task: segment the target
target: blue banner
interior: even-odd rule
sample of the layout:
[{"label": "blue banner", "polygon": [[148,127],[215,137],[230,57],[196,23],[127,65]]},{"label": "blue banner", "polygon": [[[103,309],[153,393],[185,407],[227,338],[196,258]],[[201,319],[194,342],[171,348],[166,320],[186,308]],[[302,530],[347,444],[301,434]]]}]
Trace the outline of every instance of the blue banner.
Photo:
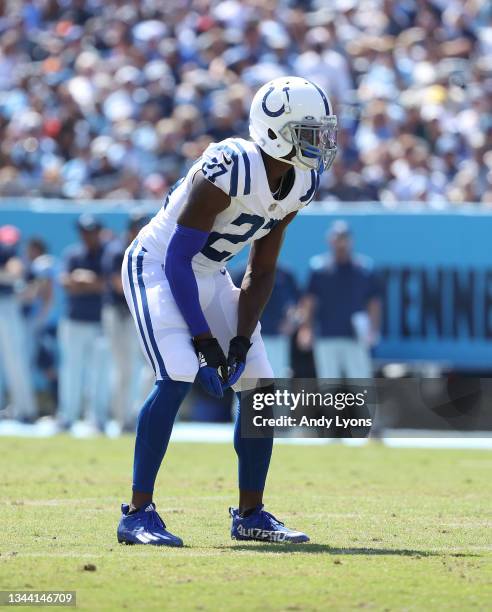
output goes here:
[{"label": "blue banner", "polygon": [[355,251],[371,258],[383,281],[384,293],[384,316],[381,342],[374,356],[384,360],[411,361],[435,361],[455,367],[492,369],[492,215],[485,210],[469,206],[451,211],[431,211],[419,207],[408,211],[401,208],[393,212],[388,212],[378,205],[328,211],[322,214],[312,209],[294,222],[289,230],[283,253],[285,263],[293,265],[299,274],[306,275],[306,264],[313,253],[326,251],[326,232],[333,219],[344,219],[352,228]]},{"label": "blue banner", "polygon": [[[492,214],[485,209],[473,205],[443,210],[431,210],[427,207],[407,205],[388,211],[380,205],[325,205],[313,204],[299,214],[289,227],[280,260],[294,271],[302,285],[306,282],[312,257],[327,251],[326,233],[334,219],[345,219],[352,228],[355,251],[371,258],[383,281],[384,289],[384,316],[382,341],[376,352],[376,357],[386,360],[406,361],[410,360],[437,361],[457,368],[492,368]],[[125,226],[128,213],[135,205],[97,202],[77,206],[70,202],[47,202],[40,200],[3,203],[0,207],[0,224],[12,223],[20,228],[24,238],[40,234],[48,243],[53,253],[59,256],[65,247],[77,239],[75,223],[78,214],[84,210],[99,214],[107,227],[119,233]],[[244,261],[248,254],[244,252],[231,263],[231,267]],[[156,210],[155,203],[146,203],[147,207]]]}]

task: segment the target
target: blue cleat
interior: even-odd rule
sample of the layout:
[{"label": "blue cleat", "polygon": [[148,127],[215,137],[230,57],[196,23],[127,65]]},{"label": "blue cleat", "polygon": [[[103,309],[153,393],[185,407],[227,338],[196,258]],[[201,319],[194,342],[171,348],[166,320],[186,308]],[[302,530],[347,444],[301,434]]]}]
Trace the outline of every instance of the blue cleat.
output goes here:
[{"label": "blue cleat", "polygon": [[309,537],[304,533],[287,528],[283,523],[279,521],[271,514],[263,510],[263,505],[259,505],[247,517],[241,517],[238,509],[230,508],[229,511],[232,518],[231,535],[231,539],[283,543],[301,543],[309,541]]},{"label": "blue cleat", "polygon": [[122,516],[117,529],[117,537],[119,543],[132,544],[147,544],[161,546],[183,547],[183,540],[167,531],[165,524],[157,512],[154,503],[150,503],[147,507],[143,508],[132,514],[128,514],[129,509],[129,505],[125,504],[121,505]]}]

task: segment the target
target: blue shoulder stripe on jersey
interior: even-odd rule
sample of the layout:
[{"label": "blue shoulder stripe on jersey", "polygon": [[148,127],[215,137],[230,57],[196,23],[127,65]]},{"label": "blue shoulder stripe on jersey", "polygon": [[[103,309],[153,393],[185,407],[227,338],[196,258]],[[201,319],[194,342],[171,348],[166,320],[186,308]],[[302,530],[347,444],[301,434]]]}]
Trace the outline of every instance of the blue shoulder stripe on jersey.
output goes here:
[{"label": "blue shoulder stripe on jersey", "polygon": [[170,197],[172,194],[181,184],[184,181],[185,177],[182,177],[171,186],[168,192],[163,206],[164,208],[165,209],[169,203]]},{"label": "blue shoulder stripe on jersey", "polygon": [[311,81],[310,80],[311,83],[317,90],[320,94],[322,98],[324,104],[326,116],[330,115],[330,110],[328,101],[325,94],[321,88],[315,83]]},{"label": "blue shoulder stripe on jersey", "polygon": [[234,142],[235,146],[237,146],[241,153],[244,162],[245,172],[245,178],[244,195],[250,194],[251,190],[251,182],[250,161],[247,153],[243,147],[239,142]]},{"label": "blue shoulder stripe on jersey", "polygon": [[315,170],[311,170],[311,185],[306,194],[300,197],[300,202],[309,202],[314,196],[316,191],[319,184],[319,174]]},{"label": "blue shoulder stripe on jersey", "polygon": [[232,161],[231,181],[229,195],[233,197],[237,196],[238,186],[238,178],[239,168],[238,153],[233,149],[227,145],[225,145],[221,148],[225,151],[230,154]]}]

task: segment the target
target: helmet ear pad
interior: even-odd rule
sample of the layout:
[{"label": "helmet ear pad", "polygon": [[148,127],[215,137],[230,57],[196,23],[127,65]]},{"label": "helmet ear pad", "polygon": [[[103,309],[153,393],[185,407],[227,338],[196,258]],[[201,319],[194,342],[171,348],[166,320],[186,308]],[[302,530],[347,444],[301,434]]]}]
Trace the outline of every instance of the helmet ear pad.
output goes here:
[{"label": "helmet ear pad", "polygon": [[[292,145],[291,151],[279,159],[287,161],[290,161],[296,154],[296,150],[294,145]],[[272,140],[276,140],[278,137],[274,130],[270,128],[269,127],[267,134],[271,141]]]},{"label": "helmet ear pad", "polygon": [[288,142],[277,132],[261,120],[256,120],[263,134],[259,134],[255,129],[251,122],[249,128],[251,138],[269,155],[275,158],[281,158],[291,153],[292,144]]}]

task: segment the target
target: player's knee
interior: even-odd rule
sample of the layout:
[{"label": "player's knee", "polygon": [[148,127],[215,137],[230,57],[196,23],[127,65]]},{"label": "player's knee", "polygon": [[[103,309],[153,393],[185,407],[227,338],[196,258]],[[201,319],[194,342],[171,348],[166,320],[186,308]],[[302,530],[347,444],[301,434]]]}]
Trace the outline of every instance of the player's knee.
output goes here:
[{"label": "player's knee", "polygon": [[187,381],[182,381],[167,379],[169,380],[162,380],[156,381],[156,386],[158,389],[158,394],[169,397],[178,402],[182,401],[186,395],[190,387],[191,383]]}]

